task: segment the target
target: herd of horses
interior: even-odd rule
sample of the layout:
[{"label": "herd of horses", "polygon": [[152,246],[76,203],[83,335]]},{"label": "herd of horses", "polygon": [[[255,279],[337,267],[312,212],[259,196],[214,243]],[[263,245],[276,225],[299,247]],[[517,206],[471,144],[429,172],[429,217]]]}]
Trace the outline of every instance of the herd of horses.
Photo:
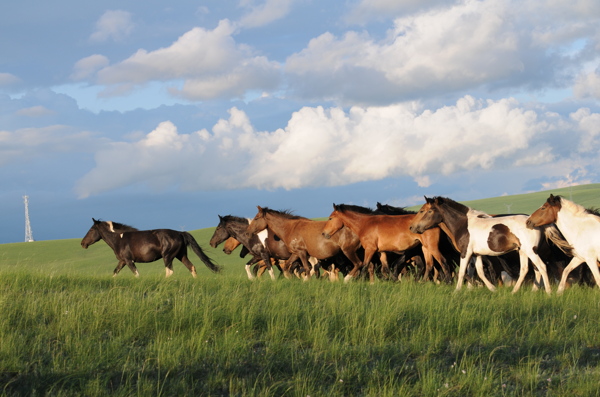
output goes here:
[{"label": "herd of horses", "polygon": [[[365,277],[372,282],[378,277],[385,280],[400,280],[407,275],[426,281],[451,283],[454,279],[458,291],[466,281],[472,284],[481,283],[491,291],[516,279],[512,291],[517,292],[526,280],[531,280],[533,287],[551,293],[551,279],[558,281],[558,293],[574,282],[600,285],[600,214],[559,196],[550,195],[544,204],[532,214],[489,215],[445,197],[425,198],[425,203],[417,212],[378,203],[376,209],[344,204],[335,205],[327,221],[312,220],[291,213],[260,207],[253,220],[232,215],[220,216],[209,246],[215,248],[223,243],[225,253],[230,254],[241,244],[241,258],[251,255],[245,266],[249,280],[261,276],[265,271],[275,280],[274,266],[287,278],[298,277],[306,280],[315,277],[337,280],[341,273],[345,281]],[[186,254],[189,246],[210,270],[217,272],[221,269],[207,256],[190,233],[166,229],[140,231],[120,223],[93,219],[93,225],[80,243],[84,249],[102,239],[112,248],[118,260],[113,277],[126,265],[138,277],[136,263],[153,262],[163,257],[167,277],[173,273],[172,264],[175,258],[181,261],[196,278],[196,270]],[[587,268],[579,267],[585,261]]]}]

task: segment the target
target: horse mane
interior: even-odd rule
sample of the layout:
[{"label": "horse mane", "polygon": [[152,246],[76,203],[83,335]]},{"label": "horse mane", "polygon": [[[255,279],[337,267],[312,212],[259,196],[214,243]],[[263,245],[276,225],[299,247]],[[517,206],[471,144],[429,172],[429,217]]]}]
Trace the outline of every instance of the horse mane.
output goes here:
[{"label": "horse mane", "polygon": [[405,207],[398,207],[392,206],[388,204],[382,204],[378,202],[377,203],[377,211],[378,211],[385,214],[394,215],[409,215],[416,214],[416,211],[407,210]]},{"label": "horse mane", "polygon": [[561,207],[563,207],[574,215],[579,216],[592,215],[600,218],[600,213],[598,209],[592,208],[586,208],[574,202],[567,199],[562,196],[554,196],[560,200]]},{"label": "horse mane", "polygon": [[334,207],[336,210],[343,213],[347,211],[354,212],[371,215],[375,214],[374,210],[367,207],[360,206],[356,205],[346,204],[335,204]]},{"label": "horse mane", "polygon": [[265,212],[274,214],[282,217],[288,219],[308,219],[308,218],[296,215],[293,214],[291,210],[275,210],[265,207],[262,208]]},{"label": "horse mane", "polygon": [[122,232],[139,231],[137,228],[121,223],[111,221],[113,225],[113,229],[116,231]]},{"label": "horse mane", "polygon": [[[449,198],[440,196],[436,196],[431,199],[433,201],[437,200],[438,202],[442,202],[442,205],[445,205],[456,211],[466,214],[469,210],[473,210],[471,208],[463,204],[457,202]],[[479,211],[481,214],[485,214],[483,212]]]},{"label": "horse mane", "polygon": [[226,215],[221,217],[225,222],[229,222],[229,221],[242,223],[246,224],[250,223],[249,222],[248,218],[239,217],[239,216],[230,215]]},{"label": "horse mane", "polygon": [[558,228],[553,224],[551,224],[544,227],[544,233],[547,239],[553,243],[564,253],[569,256],[574,256],[573,248],[566,240]]}]

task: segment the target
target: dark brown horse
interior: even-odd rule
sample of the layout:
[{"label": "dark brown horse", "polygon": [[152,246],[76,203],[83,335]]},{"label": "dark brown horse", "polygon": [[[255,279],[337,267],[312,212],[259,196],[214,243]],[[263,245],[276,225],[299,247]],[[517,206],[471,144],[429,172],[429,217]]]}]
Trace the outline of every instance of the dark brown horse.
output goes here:
[{"label": "dark brown horse", "polygon": [[345,231],[332,239],[327,239],[322,236],[321,232],[325,222],[312,220],[304,217],[296,216],[284,211],[278,211],[258,206],[258,212],[247,229],[249,233],[257,233],[267,228],[282,240],[291,254],[283,266],[284,274],[288,275],[292,263],[298,259],[302,262],[306,278],[310,277],[311,267],[308,260],[309,255],[320,260],[332,259],[342,252],[356,267],[361,264],[356,252],[360,246],[360,240],[350,231]]},{"label": "dark brown horse", "polygon": [[368,266],[371,281],[374,281],[374,266],[372,261],[373,255],[377,252],[394,252],[399,253],[421,245],[426,264],[424,278],[428,279],[429,273],[433,268],[433,259],[438,260],[446,278],[450,277],[445,258],[439,250],[440,230],[435,227],[425,234],[412,233],[409,229],[410,222],[414,219],[415,214],[397,215],[376,215],[369,213],[354,211],[348,205],[334,205],[334,209],[324,226],[322,233],[324,237],[330,238],[342,230],[349,229],[357,235],[365,252],[363,262],[346,276],[348,278],[355,277],[362,266]]},{"label": "dark brown horse", "polygon": [[[246,271],[249,279],[254,279],[254,276],[250,270],[251,266],[261,261],[269,272],[272,279],[276,279],[272,269],[271,256],[276,262],[280,259],[284,260],[289,258],[290,254],[281,241],[275,241],[274,235],[269,236],[268,231],[261,232],[261,235],[248,233],[247,230],[250,220],[240,217],[230,215],[224,216],[219,216],[219,223],[216,228],[210,241],[211,247],[215,248],[224,241],[232,237],[240,242],[253,257],[246,264]],[[284,252],[280,246],[273,250],[276,254],[272,255],[266,245],[283,245]],[[276,253],[283,253],[284,257],[278,257]],[[268,239],[274,240],[267,243]]]},{"label": "dark brown horse", "polygon": [[137,278],[139,273],[135,265],[136,262],[141,263],[153,262],[163,257],[167,277],[173,273],[172,262],[176,258],[182,262],[189,270],[194,278],[196,275],[196,268],[187,257],[187,247],[189,245],[210,270],[218,273],[220,269],[203,251],[191,234],[187,232],[181,232],[169,229],[161,229],[142,231],[116,222],[96,220],[92,218],[94,223],[82,240],[80,245],[86,249],[91,245],[102,239],[110,246],[119,262],[112,275],[116,276],[126,264]]}]

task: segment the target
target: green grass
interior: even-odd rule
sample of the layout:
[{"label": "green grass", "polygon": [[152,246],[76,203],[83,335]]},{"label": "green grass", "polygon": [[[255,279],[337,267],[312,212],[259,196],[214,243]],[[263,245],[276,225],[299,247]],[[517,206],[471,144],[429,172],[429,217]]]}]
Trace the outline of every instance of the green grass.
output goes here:
[{"label": "green grass", "polygon": [[[600,394],[600,293],[596,288],[574,287],[560,296],[531,291],[530,285],[513,295],[506,287],[493,294],[483,288],[454,292],[453,286],[411,282],[332,283],[322,280],[268,280],[248,281],[237,253],[227,256],[207,246],[213,228],[192,232],[210,256],[224,267],[222,274],[210,273],[195,255],[190,255],[198,270],[198,279],[193,279],[185,267],[176,260],[173,277],[165,279],[162,261],[137,266],[142,276],[136,280],[127,268],[115,278],[111,277],[116,261],[112,252],[102,241],[83,251],[77,239],[0,245],[0,391],[1,395],[104,396],[156,395],[317,396],[396,396],[403,395],[432,396],[587,396]],[[514,212],[521,203],[530,212],[547,199],[548,193],[536,193],[539,197],[511,196]],[[573,199],[598,194],[598,185],[591,189],[572,189]],[[489,212],[502,212],[504,197],[489,202]]]}]

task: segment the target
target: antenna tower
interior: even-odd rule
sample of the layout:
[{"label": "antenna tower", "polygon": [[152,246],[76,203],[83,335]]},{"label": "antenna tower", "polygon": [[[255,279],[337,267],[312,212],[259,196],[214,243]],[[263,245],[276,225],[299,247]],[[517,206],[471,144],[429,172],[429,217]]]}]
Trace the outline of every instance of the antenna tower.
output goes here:
[{"label": "antenna tower", "polygon": [[31,228],[29,215],[28,196],[26,195],[24,196],[23,196],[25,208],[25,242],[32,242],[34,241]]}]

